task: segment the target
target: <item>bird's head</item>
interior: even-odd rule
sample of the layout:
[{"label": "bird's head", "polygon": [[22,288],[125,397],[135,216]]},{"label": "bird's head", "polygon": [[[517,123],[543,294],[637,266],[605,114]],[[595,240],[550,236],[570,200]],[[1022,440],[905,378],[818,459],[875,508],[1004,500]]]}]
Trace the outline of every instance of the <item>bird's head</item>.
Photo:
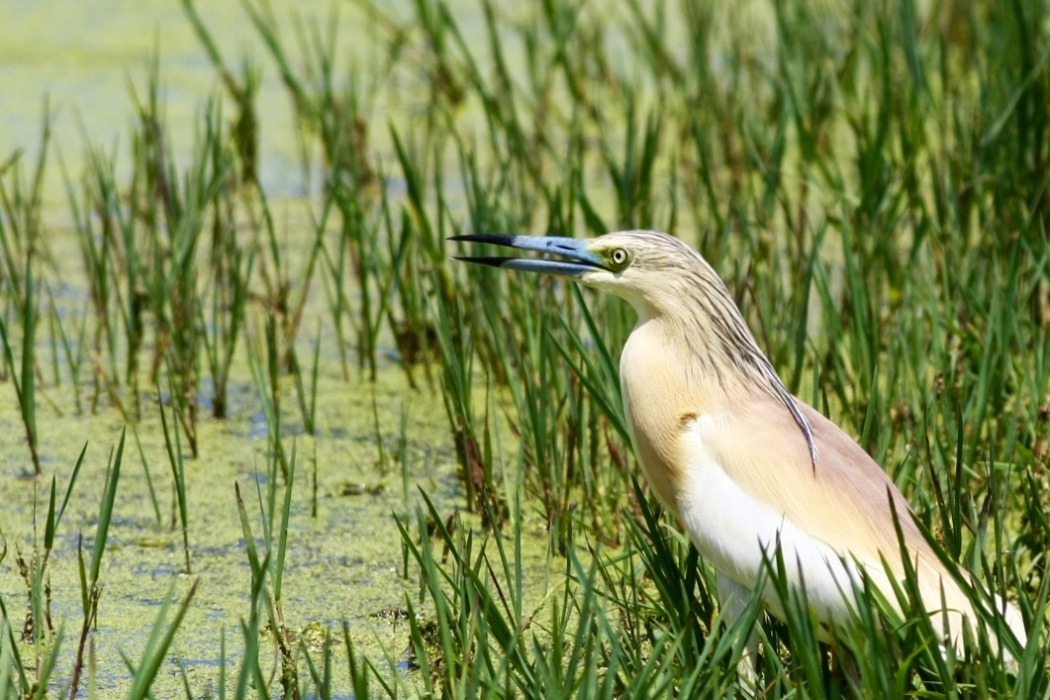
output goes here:
[{"label": "bird's head", "polygon": [[477,242],[548,254],[544,258],[462,256],[461,260],[498,267],[557,275],[572,278],[586,285],[616,294],[631,303],[643,318],[658,315],[683,301],[681,294],[684,287],[725,290],[720,279],[698,253],[677,239],[666,234],[649,231],[623,231],[588,239],[553,237],[502,235],[462,235],[451,240]]},{"label": "bird's head", "polygon": [[499,235],[459,235],[451,240],[485,243],[556,256],[540,258],[510,257],[460,257],[465,261],[498,267],[558,275],[574,279],[586,285],[613,293],[627,300],[639,312],[639,325],[660,318],[665,342],[679,344],[675,354],[693,358],[686,366],[697,370],[706,377],[717,375],[724,386],[735,380],[741,386],[756,386],[768,391],[789,410],[807,442],[814,465],[816,461],[815,442],[808,422],[770,363],[759,348],[722,280],[700,254],[674,237],[654,231],[623,231],[588,239]]}]

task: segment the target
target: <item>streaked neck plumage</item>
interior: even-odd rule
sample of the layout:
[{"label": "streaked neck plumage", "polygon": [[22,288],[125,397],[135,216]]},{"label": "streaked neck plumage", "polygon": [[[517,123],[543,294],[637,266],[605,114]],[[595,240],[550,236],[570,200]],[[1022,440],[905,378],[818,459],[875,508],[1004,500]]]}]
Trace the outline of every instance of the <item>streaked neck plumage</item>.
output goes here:
[{"label": "streaked neck plumage", "polygon": [[[638,322],[624,350],[621,373],[626,362],[651,367],[654,372],[661,373],[666,362],[682,367],[679,386],[689,386],[701,397],[719,389],[724,396],[742,390],[756,390],[768,392],[790,412],[807,442],[815,465],[816,457],[811,429],[797,404],[758,345],[722,281],[706,261],[700,255],[683,245],[689,256],[660,277],[659,283],[632,290],[616,289],[638,312]],[[637,381],[646,382],[647,371],[631,371],[627,375]]]}]

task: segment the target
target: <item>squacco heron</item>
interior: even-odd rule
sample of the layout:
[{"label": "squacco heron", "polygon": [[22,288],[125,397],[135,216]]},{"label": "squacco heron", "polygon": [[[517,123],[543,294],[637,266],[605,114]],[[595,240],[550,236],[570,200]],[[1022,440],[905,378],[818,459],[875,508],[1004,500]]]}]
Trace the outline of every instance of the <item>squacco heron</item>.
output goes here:
[{"label": "squacco heron", "polygon": [[[942,639],[959,649],[964,626],[979,624],[974,605],[938,559],[915,522],[903,495],[880,467],[851,437],[826,417],[790,393],[758,345],[721,279],[701,255],[674,237],[653,231],[626,231],[587,240],[551,237],[467,235],[454,238],[559,256],[552,258],[462,257],[469,262],[563,276],[625,298],[637,312],[638,320],[623,349],[620,365],[623,403],[634,447],[651,489],[685,528],[704,560],[716,570],[723,618],[739,615],[760,579],[762,568],[780,547],[790,589],[802,592],[823,626],[849,625],[861,569],[892,605],[897,600],[892,585],[905,577],[903,551],[907,552],[931,623]],[[1018,609],[995,597],[997,611],[1022,644],[1027,635]],[[760,592],[769,612],[783,619],[785,607],[772,584]]]}]

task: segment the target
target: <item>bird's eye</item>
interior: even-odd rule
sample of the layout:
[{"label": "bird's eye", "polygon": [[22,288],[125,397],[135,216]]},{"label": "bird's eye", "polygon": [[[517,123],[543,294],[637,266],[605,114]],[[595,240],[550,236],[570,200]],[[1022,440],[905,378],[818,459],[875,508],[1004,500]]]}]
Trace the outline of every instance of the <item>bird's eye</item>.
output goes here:
[{"label": "bird's eye", "polygon": [[609,257],[610,262],[617,268],[624,268],[629,261],[629,254],[624,248],[617,248],[612,250]]}]

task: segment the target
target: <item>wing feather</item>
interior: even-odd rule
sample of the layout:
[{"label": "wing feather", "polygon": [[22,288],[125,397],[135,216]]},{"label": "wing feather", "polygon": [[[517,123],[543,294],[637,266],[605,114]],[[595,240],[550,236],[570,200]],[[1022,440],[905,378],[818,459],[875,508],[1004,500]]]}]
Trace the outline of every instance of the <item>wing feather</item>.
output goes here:
[{"label": "wing feather", "polygon": [[[735,399],[709,415],[701,436],[706,453],[747,496],[781,513],[785,521],[850,562],[855,561],[875,576],[874,581],[892,603],[895,599],[884,577],[888,572],[900,580],[904,570],[894,517],[895,511],[909,557],[916,569],[924,606],[931,614],[947,605],[948,623],[945,631],[941,614],[932,618],[935,628],[946,633],[958,644],[964,619],[976,619],[969,599],[945,570],[917,526],[907,501],[880,466],[845,432],[813,408],[799,400],[799,407],[810,424],[816,448],[816,464],[814,470],[809,445],[793,417],[777,400],[759,392]],[[1023,641],[1024,632],[1017,610],[1002,603],[1011,626]],[[890,564],[885,572],[882,562]]]}]

